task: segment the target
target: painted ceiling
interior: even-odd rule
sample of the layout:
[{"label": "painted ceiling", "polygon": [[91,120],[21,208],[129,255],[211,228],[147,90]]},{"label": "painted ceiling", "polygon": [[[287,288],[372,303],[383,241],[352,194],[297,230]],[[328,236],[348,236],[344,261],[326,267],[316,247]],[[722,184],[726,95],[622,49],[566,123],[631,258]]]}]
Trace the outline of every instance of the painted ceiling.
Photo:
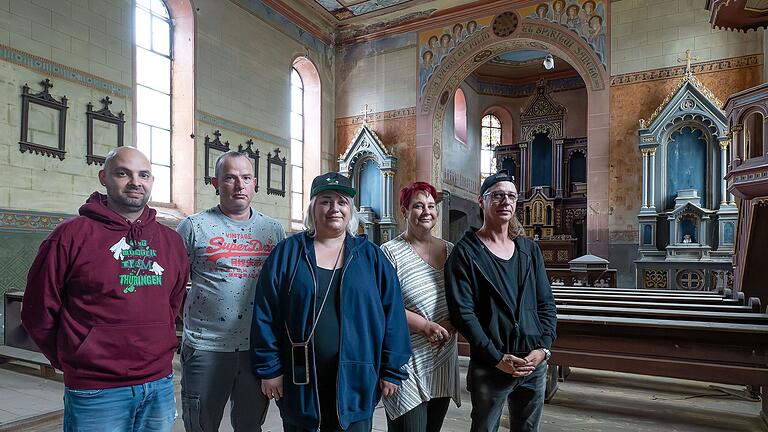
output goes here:
[{"label": "painted ceiling", "polygon": [[519,50],[505,53],[492,59],[493,62],[504,63],[521,63],[541,59],[543,60],[546,57],[547,53],[543,51],[535,50]]},{"label": "painted ceiling", "polygon": [[413,0],[314,0],[315,2],[338,20],[343,20],[361,16],[373,12],[377,12],[388,8],[413,2]]},{"label": "painted ceiling", "polygon": [[[288,4],[297,2],[309,6],[320,14],[333,20],[337,26],[350,23],[365,23],[369,24],[384,21],[398,21],[408,17],[427,13],[431,13],[452,8],[461,7],[478,2],[475,0],[274,0]],[[510,5],[523,2],[529,0],[507,0]]]},{"label": "painted ceiling", "polygon": [[551,70],[544,70],[543,61],[547,54],[546,52],[533,50],[519,50],[505,53],[490,60],[474,71],[475,77],[479,80],[487,82],[509,83],[535,81],[539,79],[557,78],[574,76],[578,76],[577,72],[568,62],[554,56],[555,68]]}]

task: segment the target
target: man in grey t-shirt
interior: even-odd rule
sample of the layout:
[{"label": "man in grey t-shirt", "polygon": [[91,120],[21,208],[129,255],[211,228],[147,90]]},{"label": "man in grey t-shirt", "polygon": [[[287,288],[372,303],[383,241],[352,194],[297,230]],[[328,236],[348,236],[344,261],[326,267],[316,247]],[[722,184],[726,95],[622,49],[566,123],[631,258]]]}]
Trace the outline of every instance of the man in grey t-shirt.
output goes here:
[{"label": "man in grey t-shirt", "polygon": [[177,230],[183,239],[189,255],[192,286],[184,306],[184,329],[182,351],[182,398],[184,426],[187,432],[218,431],[227,399],[232,399],[231,423],[235,431],[260,431],[269,403],[261,391],[260,382],[250,368],[250,331],[253,309],[254,290],[262,264],[276,244],[285,238],[285,231],[280,223],[250,208],[256,184],[252,162],[246,155],[230,150],[218,158],[215,167],[215,177],[212,182],[219,196],[219,205],[189,217],[180,224]]}]

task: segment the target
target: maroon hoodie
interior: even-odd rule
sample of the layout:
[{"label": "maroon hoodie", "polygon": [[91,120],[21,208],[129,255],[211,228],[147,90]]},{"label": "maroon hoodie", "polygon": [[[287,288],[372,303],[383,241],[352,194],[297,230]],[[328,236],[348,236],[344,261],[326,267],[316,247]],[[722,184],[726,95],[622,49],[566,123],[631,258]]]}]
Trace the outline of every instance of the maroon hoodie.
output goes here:
[{"label": "maroon hoodie", "polygon": [[147,207],[139,218],[133,223],[107,207],[106,195],[94,192],[79,211],[80,216],[60,224],[42,244],[29,272],[21,316],[24,326],[53,366],[63,371],[65,384],[75,389],[99,389],[141,384],[172,374],[172,360],[177,343],[174,322],[184,297],[189,271],[187,255],[183,242],[176,232],[155,220],[156,210]]}]

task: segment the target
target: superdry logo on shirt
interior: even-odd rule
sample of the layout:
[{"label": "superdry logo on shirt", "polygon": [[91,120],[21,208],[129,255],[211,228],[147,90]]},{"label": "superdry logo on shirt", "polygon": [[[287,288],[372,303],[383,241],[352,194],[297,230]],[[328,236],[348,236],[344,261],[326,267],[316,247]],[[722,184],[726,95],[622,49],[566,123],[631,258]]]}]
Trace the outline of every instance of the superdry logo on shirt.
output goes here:
[{"label": "superdry logo on shirt", "polygon": [[267,239],[266,243],[257,239],[253,239],[251,233],[226,233],[224,237],[220,236],[214,237],[209,240],[209,245],[204,251],[208,254],[206,260],[213,263],[219,262],[219,260],[224,259],[224,263],[229,265],[229,269],[222,269],[222,271],[228,271],[229,275],[234,277],[257,276],[252,270],[258,270],[275,246],[273,239]]}]

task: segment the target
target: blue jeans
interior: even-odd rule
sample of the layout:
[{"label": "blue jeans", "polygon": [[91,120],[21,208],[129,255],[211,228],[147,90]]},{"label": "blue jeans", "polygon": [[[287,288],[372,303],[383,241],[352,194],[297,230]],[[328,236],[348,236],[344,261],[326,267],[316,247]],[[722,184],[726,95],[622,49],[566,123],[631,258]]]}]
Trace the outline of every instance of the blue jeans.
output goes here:
[{"label": "blue jeans", "polygon": [[470,362],[467,377],[467,388],[471,395],[472,410],[471,415],[471,432],[498,432],[503,407],[505,400],[508,405],[510,420],[510,432],[533,432],[537,431],[543,408],[547,374],[547,362],[542,362],[530,376],[519,378],[514,378],[494,367],[489,367]]},{"label": "blue jeans", "polygon": [[79,390],[66,387],[64,395],[64,432],[170,432],[176,416],[173,378],[172,374],[164,378],[143,384],[114,388],[90,390]]}]

